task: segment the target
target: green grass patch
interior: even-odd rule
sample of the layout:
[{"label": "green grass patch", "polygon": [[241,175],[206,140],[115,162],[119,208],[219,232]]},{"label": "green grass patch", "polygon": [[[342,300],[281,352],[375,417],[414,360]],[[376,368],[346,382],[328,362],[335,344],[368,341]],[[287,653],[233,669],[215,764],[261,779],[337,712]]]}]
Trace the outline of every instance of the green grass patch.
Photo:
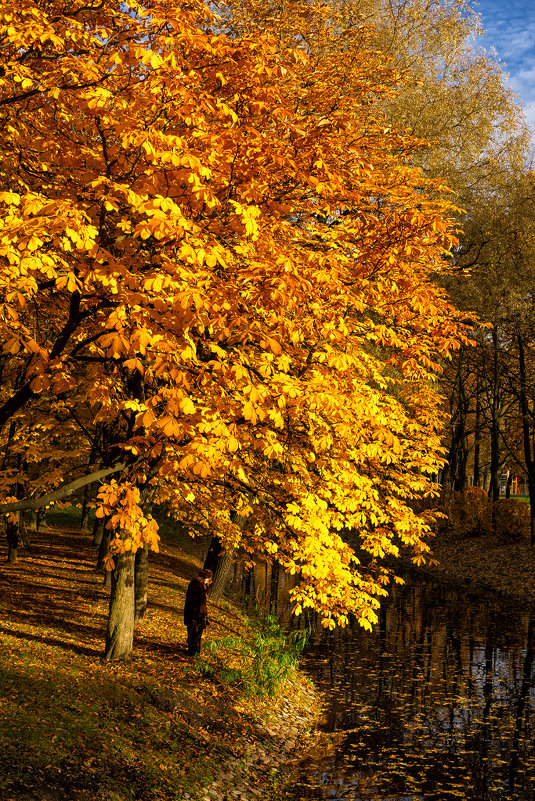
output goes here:
[{"label": "green grass patch", "polygon": [[530,503],[529,495],[512,495],[510,499],[520,501],[529,505]]},{"label": "green grass patch", "polygon": [[[81,506],[76,506],[72,505],[63,507],[55,506],[47,509],[46,516],[47,525],[56,526],[62,528],[68,528],[78,530],[81,524],[82,509]],[[95,508],[89,508],[89,528],[92,529],[95,517]]]},{"label": "green grass patch", "polygon": [[307,633],[303,631],[290,633],[281,629],[276,617],[269,615],[257,620],[249,620],[247,628],[242,637],[235,636],[209,640],[204,644],[203,655],[196,658],[195,669],[202,674],[215,677],[219,682],[236,686],[244,697],[266,696],[273,697],[277,695],[282,684],[295,669],[306,644]]}]

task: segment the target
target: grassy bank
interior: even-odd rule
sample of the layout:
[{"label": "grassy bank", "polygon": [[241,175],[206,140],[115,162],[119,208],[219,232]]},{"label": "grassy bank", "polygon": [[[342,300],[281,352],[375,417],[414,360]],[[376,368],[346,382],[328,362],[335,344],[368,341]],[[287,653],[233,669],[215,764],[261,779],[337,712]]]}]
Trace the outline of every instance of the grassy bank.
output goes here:
[{"label": "grassy bank", "polygon": [[150,601],[145,622],[137,628],[133,658],[128,664],[106,664],[101,661],[109,595],[94,567],[96,555],[88,534],[58,527],[33,537],[31,548],[22,550],[16,565],[0,564],[0,705],[0,798],[6,801],[57,801],[64,799],[123,801],[158,799],[222,799],[232,789],[248,797],[282,798],[286,770],[298,753],[298,742],[314,721],[318,702],[306,679],[292,669],[276,697],[258,697],[258,684],[269,670],[262,665],[270,635],[266,628],[248,623],[238,608],[228,603],[212,604],[209,637],[219,644],[205,651],[200,665],[193,663],[186,653],[182,610],[186,586],[200,565],[194,548],[167,541],[150,563]]}]

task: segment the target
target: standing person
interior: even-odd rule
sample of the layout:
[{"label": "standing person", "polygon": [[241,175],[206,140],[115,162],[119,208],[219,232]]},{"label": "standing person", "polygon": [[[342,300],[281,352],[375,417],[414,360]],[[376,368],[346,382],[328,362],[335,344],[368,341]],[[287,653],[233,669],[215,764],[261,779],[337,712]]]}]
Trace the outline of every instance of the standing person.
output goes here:
[{"label": "standing person", "polygon": [[207,590],[211,583],[213,574],[211,570],[207,569],[203,569],[199,573],[197,577],[192,580],[188,586],[186,594],[184,610],[184,622],[187,628],[187,636],[188,654],[192,656],[200,652],[202,634],[205,628],[209,623],[207,615]]}]

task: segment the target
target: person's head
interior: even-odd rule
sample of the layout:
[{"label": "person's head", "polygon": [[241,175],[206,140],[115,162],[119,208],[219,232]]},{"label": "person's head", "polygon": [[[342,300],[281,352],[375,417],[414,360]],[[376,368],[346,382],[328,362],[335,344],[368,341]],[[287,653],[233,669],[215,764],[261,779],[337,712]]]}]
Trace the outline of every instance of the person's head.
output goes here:
[{"label": "person's head", "polygon": [[208,569],[204,569],[199,572],[199,576],[206,586],[208,586],[212,583],[212,579],[213,575],[212,571]]}]

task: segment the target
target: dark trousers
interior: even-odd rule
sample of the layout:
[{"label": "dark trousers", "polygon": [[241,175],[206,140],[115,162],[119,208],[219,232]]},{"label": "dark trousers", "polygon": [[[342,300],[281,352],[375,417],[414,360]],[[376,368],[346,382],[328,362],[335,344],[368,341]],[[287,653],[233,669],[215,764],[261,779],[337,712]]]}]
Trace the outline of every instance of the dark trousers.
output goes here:
[{"label": "dark trousers", "polygon": [[187,638],[188,654],[191,656],[200,653],[201,647],[201,639],[205,626],[203,623],[193,622],[187,626]]}]

